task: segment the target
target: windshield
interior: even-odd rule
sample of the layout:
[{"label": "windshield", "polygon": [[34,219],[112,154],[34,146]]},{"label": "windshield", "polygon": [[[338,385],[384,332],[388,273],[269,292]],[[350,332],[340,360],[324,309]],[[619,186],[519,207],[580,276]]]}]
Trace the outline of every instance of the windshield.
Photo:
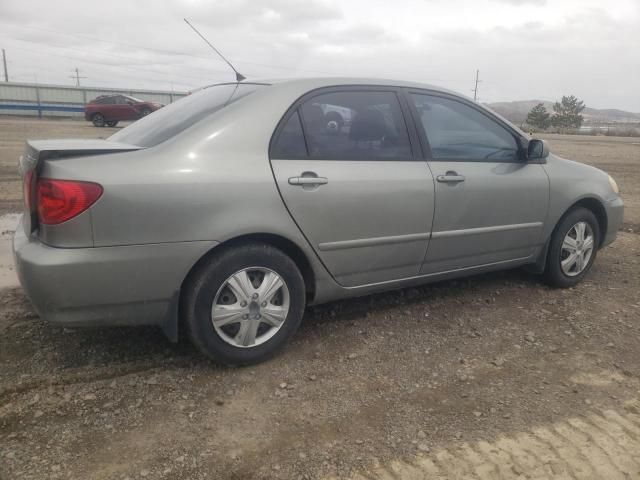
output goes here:
[{"label": "windshield", "polygon": [[142,103],[145,101],[132,96],[126,96],[124,97],[135,102]]},{"label": "windshield", "polygon": [[171,138],[213,113],[266,85],[262,84],[246,84],[234,83],[232,84],[223,84],[207,87],[166,106],[128,126],[110,137],[111,141],[144,147],[149,147],[157,145]]}]

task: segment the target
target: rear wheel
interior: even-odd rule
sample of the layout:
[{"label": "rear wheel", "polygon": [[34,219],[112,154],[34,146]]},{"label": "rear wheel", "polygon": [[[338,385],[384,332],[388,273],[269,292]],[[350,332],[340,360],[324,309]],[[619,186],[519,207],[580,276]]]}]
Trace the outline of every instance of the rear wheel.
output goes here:
[{"label": "rear wheel", "polygon": [[560,221],[553,234],[550,245],[545,273],[545,277],[550,285],[563,288],[569,287],[578,283],[585,277],[595,260],[600,239],[600,233],[598,221],[592,212],[583,208],[576,208],[570,212]]},{"label": "rear wheel", "polygon": [[260,362],[270,357],[279,350],[296,331],[301,321],[305,305],[305,288],[303,278],[295,263],[281,251],[269,245],[261,244],[250,244],[225,250],[197,268],[186,284],[182,307],[182,314],[192,341],[206,356],[225,364],[248,364]]},{"label": "rear wheel", "polygon": [[104,127],[105,125],[105,120],[104,116],[100,113],[96,113],[91,117],[92,121],[92,122],[95,127]]},{"label": "rear wheel", "polygon": [[118,121],[109,121],[105,123],[108,125],[106,126],[111,127],[115,127],[118,123]]}]

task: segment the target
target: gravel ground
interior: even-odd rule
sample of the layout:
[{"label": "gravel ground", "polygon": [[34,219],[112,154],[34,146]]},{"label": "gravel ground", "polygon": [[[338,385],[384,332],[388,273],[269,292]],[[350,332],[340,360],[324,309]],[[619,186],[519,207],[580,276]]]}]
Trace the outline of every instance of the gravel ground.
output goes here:
[{"label": "gravel ground", "polygon": [[[640,147],[628,139],[552,137],[553,151],[597,164],[596,152],[611,152],[604,167],[616,176],[632,209],[616,243],[600,252],[588,279],[573,289],[550,290],[535,276],[516,270],[397,291],[308,309],[299,333],[281,355],[266,363],[249,368],[223,368],[206,361],[187,343],[171,344],[154,328],[87,330],[70,330],[43,323],[33,312],[19,287],[0,290],[0,479],[82,478],[101,479],[132,479],[495,478],[640,478],[640,356],[637,349],[640,330],[640,235],[632,232],[639,223],[635,207],[640,197]],[[95,128],[74,122],[0,121],[0,145],[6,145],[6,124],[25,123],[14,130],[41,137],[57,135],[95,134]],[[1,200],[20,202],[9,190],[0,190]],[[0,147],[0,166],[10,163],[5,156],[10,148]]]}]

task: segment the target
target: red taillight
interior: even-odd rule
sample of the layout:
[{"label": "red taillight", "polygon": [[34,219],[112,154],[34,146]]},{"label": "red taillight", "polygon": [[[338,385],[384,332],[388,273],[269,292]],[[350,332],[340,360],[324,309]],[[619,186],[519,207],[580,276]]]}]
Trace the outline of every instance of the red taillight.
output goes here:
[{"label": "red taillight", "polygon": [[34,170],[30,170],[24,174],[23,181],[23,193],[25,206],[27,211],[31,211],[33,200],[33,193],[32,189],[34,174]]},{"label": "red taillight", "polygon": [[87,209],[96,202],[103,192],[102,186],[96,183],[66,180],[60,180],[41,178],[37,184],[37,205],[39,222],[43,224],[53,225],[62,223],[75,217]]}]

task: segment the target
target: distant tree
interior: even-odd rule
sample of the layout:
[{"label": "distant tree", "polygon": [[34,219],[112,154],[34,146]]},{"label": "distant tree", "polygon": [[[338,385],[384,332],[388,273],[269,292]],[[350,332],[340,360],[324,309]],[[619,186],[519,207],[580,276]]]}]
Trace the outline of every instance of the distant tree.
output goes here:
[{"label": "distant tree", "polygon": [[531,109],[527,116],[526,123],[532,126],[543,130],[549,127],[551,123],[550,116],[546,108],[543,103],[539,103]]},{"label": "distant tree", "polygon": [[551,124],[561,129],[578,128],[582,125],[583,119],[581,113],[585,107],[584,102],[580,100],[576,97],[572,95],[570,96],[563,96],[561,102],[556,102],[553,107],[554,113],[551,119]]}]

